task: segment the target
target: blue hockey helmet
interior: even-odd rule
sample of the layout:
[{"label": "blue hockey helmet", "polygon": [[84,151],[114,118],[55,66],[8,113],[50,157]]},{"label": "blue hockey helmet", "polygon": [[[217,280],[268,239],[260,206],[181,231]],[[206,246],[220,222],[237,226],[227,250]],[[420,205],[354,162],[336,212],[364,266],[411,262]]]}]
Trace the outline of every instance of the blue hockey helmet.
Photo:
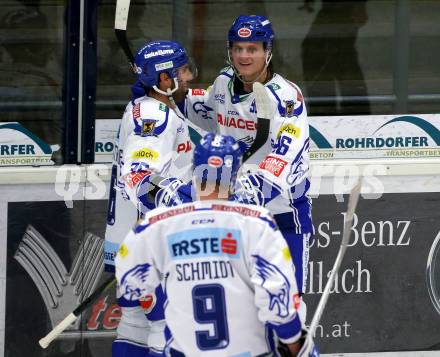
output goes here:
[{"label": "blue hockey helmet", "polygon": [[263,42],[265,45],[265,49],[272,50],[272,43],[275,36],[271,23],[266,17],[258,15],[239,15],[233,23],[228,34],[228,47],[231,47],[233,42],[239,41],[256,42]]},{"label": "blue hockey helmet", "polygon": [[217,135],[213,133],[208,133],[201,139],[200,143],[196,145],[193,157],[193,164],[196,169],[199,168],[203,170],[201,180],[203,182],[216,182],[223,186],[232,187],[235,183],[238,171],[241,165],[243,153],[239,145],[232,136]]},{"label": "blue hockey helmet", "polygon": [[159,81],[159,75],[162,73],[166,73],[177,82],[178,68],[183,66],[189,63],[189,59],[184,48],[179,43],[171,41],[155,41],[147,44],[136,53],[135,60],[135,70],[138,76],[138,79],[147,87],[157,89],[157,85]]}]

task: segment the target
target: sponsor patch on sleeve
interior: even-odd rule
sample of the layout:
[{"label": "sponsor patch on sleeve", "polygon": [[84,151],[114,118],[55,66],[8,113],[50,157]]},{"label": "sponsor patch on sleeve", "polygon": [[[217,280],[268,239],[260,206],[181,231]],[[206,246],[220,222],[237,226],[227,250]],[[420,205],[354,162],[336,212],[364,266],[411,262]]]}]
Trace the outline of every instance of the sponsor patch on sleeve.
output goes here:
[{"label": "sponsor patch on sleeve", "polygon": [[297,138],[299,138],[301,132],[299,128],[294,125],[290,123],[288,124],[282,125],[279,130],[277,135],[277,139],[283,134],[287,134],[293,136]]},{"label": "sponsor patch on sleeve", "polygon": [[201,96],[205,95],[205,91],[204,89],[200,89],[194,88],[196,89],[191,89],[191,94],[194,96]]},{"label": "sponsor patch on sleeve", "polygon": [[139,303],[145,314],[147,314],[151,312],[156,304],[157,298],[156,300],[156,296],[154,293],[143,296],[139,299]]},{"label": "sponsor patch on sleeve", "polygon": [[159,154],[159,153],[155,151],[148,148],[143,148],[133,152],[131,156],[133,160],[134,159],[145,159],[149,161],[153,161],[154,162],[158,160]]},{"label": "sponsor patch on sleeve", "polygon": [[268,171],[274,175],[274,176],[279,177],[287,165],[287,161],[281,159],[273,156],[268,155],[258,167],[262,169]]},{"label": "sponsor patch on sleeve", "polygon": [[132,188],[138,183],[145,177],[150,175],[152,173],[149,171],[142,171],[140,172],[134,172],[130,173],[125,177],[125,181],[127,185],[131,188]]}]

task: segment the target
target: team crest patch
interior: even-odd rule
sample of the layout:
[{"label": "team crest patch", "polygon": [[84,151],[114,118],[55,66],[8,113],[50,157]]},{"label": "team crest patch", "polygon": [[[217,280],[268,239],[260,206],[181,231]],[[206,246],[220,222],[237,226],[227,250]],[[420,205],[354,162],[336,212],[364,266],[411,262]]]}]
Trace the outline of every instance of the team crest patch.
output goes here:
[{"label": "team crest patch", "polygon": [[288,100],[286,101],[285,102],[286,109],[285,116],[288,117],[292,117],[294,114],[294,101],[292,100]]},{"label": "team crest patch", "polygon": [[146,136],[151,136],[153,135],[156,122],[156,120],[150,119],[141,119],[142,121],[141,132],[141,136],[145,137]]}]

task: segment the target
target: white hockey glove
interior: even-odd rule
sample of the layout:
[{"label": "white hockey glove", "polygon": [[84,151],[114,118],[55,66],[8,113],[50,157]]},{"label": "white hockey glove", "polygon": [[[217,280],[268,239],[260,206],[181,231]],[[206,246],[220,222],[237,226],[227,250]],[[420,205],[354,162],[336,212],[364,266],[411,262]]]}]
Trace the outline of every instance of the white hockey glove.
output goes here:
[{"label": "white hockey glove", "polygon": [[259,205],[264,207],[267,203],[280,194],[280,190],[266,180],[263,175],[257,173],[255,174],[248,174],[240,176],[237,180],[234,189],[234,194],[231,196],[230,200],[236,201],[241,203]]},{"label": "white hockey glove", "polygon": [[176,178],[168,178],[163,180],[159,184],[159,186],[162,187],[157,193],[155,197],[155,203],[156,207],[170,207],[175,206],[193,201],[192,196],[192,183],[186,183]]}]

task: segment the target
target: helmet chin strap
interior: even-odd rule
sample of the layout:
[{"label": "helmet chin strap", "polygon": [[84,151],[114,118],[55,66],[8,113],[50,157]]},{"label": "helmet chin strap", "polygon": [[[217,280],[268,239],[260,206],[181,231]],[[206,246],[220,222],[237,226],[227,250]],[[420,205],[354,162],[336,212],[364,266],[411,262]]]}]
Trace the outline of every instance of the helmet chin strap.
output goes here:
[{"label": "helmet chin strap", "polygon": [[173,78],[174,83],[174,87],[173,89],[169,88],[165,91],[162,90],[157,87],[157,85],[154,85],[153,88],[156,92],[167,96],[173,108],[177,107],[177,106],[172,95],[175,92],[178,90],[179,86],[177,78]]},{"label": "helmet chin strap", "polygon": [[265,64],[265,65],[260,73],[254,80],[250,81],[246,81],[235,67],[232,62],[229,49],[228,50],[228,62],[229,64],[232,68],[235,74],[240,81],[245,84],[252,84],[255,82],[257,82],[266,70],[272,58],[272,52],[267,51],[266,55]]}]

